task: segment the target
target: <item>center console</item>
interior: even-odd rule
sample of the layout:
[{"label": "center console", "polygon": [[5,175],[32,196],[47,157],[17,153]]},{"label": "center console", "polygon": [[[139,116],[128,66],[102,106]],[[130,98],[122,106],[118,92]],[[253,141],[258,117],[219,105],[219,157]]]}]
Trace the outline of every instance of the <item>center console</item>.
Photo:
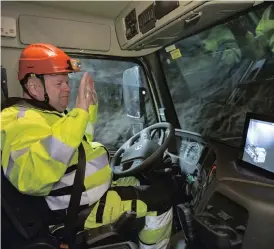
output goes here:
[{"label": "center console", "polygon": [[207,204],[203,211],[199,214],[193,217],[193,225],[200,243],[207,248],[236,248],[241,248],[242,243],[246,228],[248,219],[248,214],[247,210],[243,207],[237,204],[225,196],[217,192],[215,192]]},{"label": "center console", "polygon": [[247,113],[242,140],[242,145],[240,148],[229,145],[222,141],[212,140],[208,142],[208,146],[212,148],[216,154],[216,160],[212,168],[214,175],[210,170],[205,182],[201,182],[201,196],[193,206],[189,207],[183,205],[178,208],[178,214],[184,221],[184,231],[188,240],[188,249],[224,249],[228,248],[237,249],[269,249],[274,248],[274,238],[272,229],[274,226],[274,180],[273,176],[274,168],[274,119],[273,117]]}]

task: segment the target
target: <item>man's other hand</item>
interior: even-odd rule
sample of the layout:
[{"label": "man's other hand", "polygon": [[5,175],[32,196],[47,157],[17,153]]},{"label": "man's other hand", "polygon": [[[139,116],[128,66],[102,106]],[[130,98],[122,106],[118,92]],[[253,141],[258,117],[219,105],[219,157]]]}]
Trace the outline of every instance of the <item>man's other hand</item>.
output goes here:
[{"label": "man's other hand", "polygon": [[80,108],[88,112],[88,109],[90,105],[94,105],[97,104],[97,96],[96,91],[94,86],[94,82],[91,76],[86,72],[85,72],[81,80],[78,92],[78,96],[77,96],[75,108]]}]

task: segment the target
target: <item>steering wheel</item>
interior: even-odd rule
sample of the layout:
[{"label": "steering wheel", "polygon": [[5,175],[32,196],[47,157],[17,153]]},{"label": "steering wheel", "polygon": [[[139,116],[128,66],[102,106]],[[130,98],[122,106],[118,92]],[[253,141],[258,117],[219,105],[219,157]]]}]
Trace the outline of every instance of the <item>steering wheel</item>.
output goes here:
[{"label": "steering wheel", "polygon": [[[144,129],[132,137],[121,146],[112,159],[110,165],[114,174],[116,175],[123,176],[130,175],[137,172],[149,167],[161,159],[171,140],[174,135],[174,128],[170,123],[166,122],[162,122],[150,126]],[[155,141],[151,140],[151,133],[155,130],[165,130],[166,135],[164,140],[163,138],[159,144]],[[138,140],[139,139],[138,143],[133,143]],[[119,163],[120,157],[121,159]]]}]

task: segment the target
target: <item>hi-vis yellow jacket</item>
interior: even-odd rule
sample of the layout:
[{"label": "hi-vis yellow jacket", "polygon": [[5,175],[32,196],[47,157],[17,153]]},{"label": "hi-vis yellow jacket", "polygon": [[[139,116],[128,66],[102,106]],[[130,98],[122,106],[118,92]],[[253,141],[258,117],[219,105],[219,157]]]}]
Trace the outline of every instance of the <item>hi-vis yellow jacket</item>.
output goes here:
[{"label": "hi-vis yellow jacket", "polygon": [[2,166],[5,175],[10,181],[20,192],[31,195],[44,196],[51,210],[62,210],[68,207],[77,164],[78,154],[77,148],[82,141],[86,154],[87,164],[85,178],[85,190],[82,194],[81,205],[91,205],[100,199],[108,189],[110,185],[112,176],[111,169],[109,165],[109,156],[107,151],[104,146],[93,141],[93,125],[97,118],[97,105],[90,106],[89,113],[81,109],[75,108],[66,115],[58,112],[51,107],[34,100],[27,100],[19,98],[11,98],[7,107],[1,113],[1,136]]},{"label": "hi-vis yellow jacket", "polygon": [[256,28],[256,36],[264,36],[265,39],[270,50],[274,53],[274,11],[274,4],[271,4],[264,12],[261,19]]},{"label": "hi-vis yellow jacket", "polygon": [[172,209],[158,215],[157,210],[148,211],[147,204],[135,196],[123,198],[112,186],[135,186],[139,184],[137,179],[132,178],[125,178],[119,179],[115,182],[111,182],[112,174],[109,164],[109,154],[102,144],[93,142],[93,130],[92,125],[96,120],[98,106],[90,106],[88,113],[81,109],[75,108],[66,115],[58,112],[49,106],[34,100],[27,100],[16,98],[11,100],[7,107],[1,113],[1,144],[3,173],[20,192],[31,195],[44,196],[50,209],[60,214],[65,212],[68,207],[75,175],[78,156],[78,146],[83,143],[86,155],[85,189],[83,190],[80,204],[83,211],[88,205],[92,207],[86,215],[81,225],[85,228],[93,228],[116,221],[123,212],[135,209],[138,218],[146,216],[146,226],[139,232],[140,248],[166,248],[171,233],[172,223]]}]

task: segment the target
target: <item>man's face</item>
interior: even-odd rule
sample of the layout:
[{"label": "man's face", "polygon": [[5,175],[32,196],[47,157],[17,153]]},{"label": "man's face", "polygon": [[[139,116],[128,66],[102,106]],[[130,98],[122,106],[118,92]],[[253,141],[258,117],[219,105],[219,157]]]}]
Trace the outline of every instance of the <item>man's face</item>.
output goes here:
[{"label": "man's face", "polygon": [[69,103],[70,91],[68,74],[60,74],[56,75],[44,75],[46,90],[49,97],[49,104],[57,110],[61,112],[63,112],[67,107]]}]

